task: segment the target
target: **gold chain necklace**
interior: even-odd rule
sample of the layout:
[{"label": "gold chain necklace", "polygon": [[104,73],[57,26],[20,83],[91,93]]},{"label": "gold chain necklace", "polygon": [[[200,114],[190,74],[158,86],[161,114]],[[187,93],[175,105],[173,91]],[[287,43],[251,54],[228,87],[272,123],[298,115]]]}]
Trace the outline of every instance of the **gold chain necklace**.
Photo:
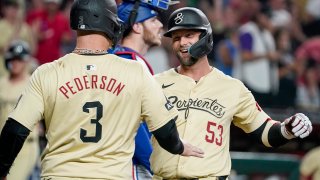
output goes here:
[{"label": "gold chain necklace", "polygon": [[81,54],[106,54],[108,53],[107,50],[98,50],[84,49],[77,48],[73,50],[72,53]]}]

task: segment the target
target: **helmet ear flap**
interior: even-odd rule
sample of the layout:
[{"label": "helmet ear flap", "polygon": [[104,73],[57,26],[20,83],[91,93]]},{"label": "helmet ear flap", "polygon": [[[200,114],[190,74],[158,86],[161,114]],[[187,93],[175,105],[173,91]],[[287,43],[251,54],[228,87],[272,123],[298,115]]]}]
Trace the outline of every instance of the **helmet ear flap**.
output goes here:
[{"label": "helmet ear flap", "polygon": [[[202,57],[206,55],[212,51],[213,47],[213,42],[212,37],[213,39],[211,32],[210,34],[205,32],[204,32],[199,36],[200,40],[191,46],[188,50],[189,53],[192,57],[197,59]],[[202,36],[204,37],[201,37]]]}]

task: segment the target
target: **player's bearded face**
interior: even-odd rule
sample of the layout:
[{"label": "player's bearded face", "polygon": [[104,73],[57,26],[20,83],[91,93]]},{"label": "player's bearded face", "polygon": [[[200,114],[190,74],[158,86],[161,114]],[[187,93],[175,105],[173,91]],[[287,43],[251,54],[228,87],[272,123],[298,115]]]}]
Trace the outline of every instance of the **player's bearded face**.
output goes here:
[{"label": "player's bearded face", "polygon": [[143,34],[143,38],[146,44],[148,44],[150,47],[155,46],[159,46],[161,45],[161,41],[163,28],[163,24],[155,17],[147,20],[142,23],[144,30]]},{"label": "player's bearded face", "polygon": [[199,40],[199,37],[201,33],[196,31],[190,30],[178,30],[172,33],[172,39],[173,41],[172,46],[175,53],[180,62],[181,65],[186,66],[191,66],[195,64],[195,63],[199,60],[192,57],[191,56],[188,51],[191,46]]}]

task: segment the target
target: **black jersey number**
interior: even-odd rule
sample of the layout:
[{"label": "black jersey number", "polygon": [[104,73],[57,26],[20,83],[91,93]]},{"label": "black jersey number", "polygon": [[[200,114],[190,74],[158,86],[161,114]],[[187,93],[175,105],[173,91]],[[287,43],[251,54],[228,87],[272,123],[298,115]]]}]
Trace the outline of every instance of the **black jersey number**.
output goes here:
[{"label": "black jersey number", "polygon": [[92,108],[96,108],[96,117],[95,119],[91,119],[91,124],[95,124],[96,125],[96,129],[95,136],[87,136],[87,130],[81,128],[80,131],[80,139],[84,142],[86,143],[91,142],[96,143],[101,139],[102,131],[102,126],[99,122],[103,115],[103,106],[99,101],[96,101],[92,102],[86,102],[83,107],[83,112],[89,113],[89,109]]}]

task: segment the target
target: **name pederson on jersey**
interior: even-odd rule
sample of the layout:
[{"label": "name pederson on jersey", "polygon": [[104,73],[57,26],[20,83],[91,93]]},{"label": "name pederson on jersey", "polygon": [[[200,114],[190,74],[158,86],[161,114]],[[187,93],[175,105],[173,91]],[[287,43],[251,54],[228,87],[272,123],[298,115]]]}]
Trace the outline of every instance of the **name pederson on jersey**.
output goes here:
[{"label": "name pederson on jersey", "polygon": [[153,131],[159,128],[179,113],[169,106],[161,89],[150,74],[143,66],[136,62],[126,60],[111,54],[96,56],[84,56],[71,53],[53,62],[41,66],[34,73],[28,86],[22,95],[15,109],[9,116],[30,129],[40,120],[44,118],[47,131],[46,135],[48,142],[42,157],[42,177],[51,176],[97,179],[131,179],[132,159],[134,148],[134,138],[142,118],[147,122],[149,130]]},{"label": "name pederson on jersey", "polygon": [[151,157],[151,163],[154,174],[166,178],[177,178],[182,177],[186,178],[205,177],[211,177],[230,175],[231,161],[229,150],[230,126],[233,123],[248,133],[252,132],[262,125],[269,117],[257,106],[253,96],[248,90],[240,81],[225,75],[214,67],[211,72],[196,82],[192,78],[182,75],[171,69],[155,76],[157,81],[162,87],[168,99],[179,111],[179,117],[177,123],[179,133],[181,138],[186,141],[192,143],[205,151],[205,158],[184,157],[171,155],[161,148],[156,141],[153,141],[154,150]]}]

